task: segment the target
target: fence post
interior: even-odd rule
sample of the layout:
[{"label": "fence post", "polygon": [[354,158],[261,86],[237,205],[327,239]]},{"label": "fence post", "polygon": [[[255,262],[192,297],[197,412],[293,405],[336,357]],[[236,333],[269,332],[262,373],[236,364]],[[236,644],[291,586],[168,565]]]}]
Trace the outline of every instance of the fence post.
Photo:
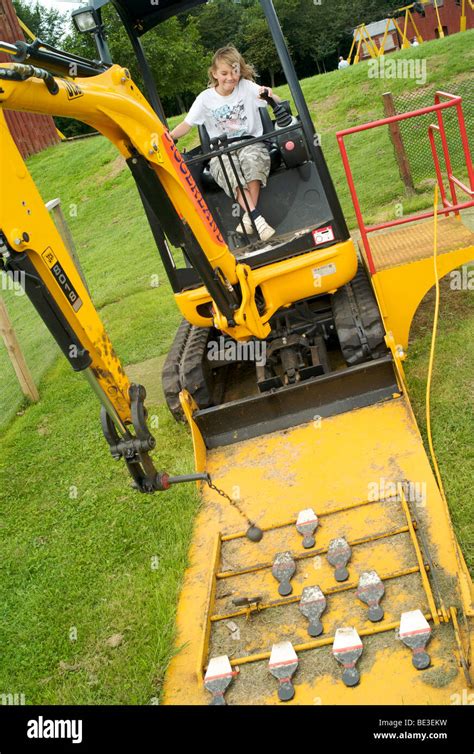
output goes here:
[{"label": "fence post", "polygon": [[2,337],[22,390],[23,394],[27,396],[32,402],[39,402],[39,395],[38,391],[24,357],[17,339],[3,299],[0,296],[0,333]]},{"label": "fence post", "polygon": [[[405,150],[400,131],[399,124],[396,122],[389,124],[389,129],[390,137],[394,147],[396,159],[399,167],[400,175],[408,193],[414,193],[414,186],[409,162]],[[387,92],[382,95],[383,99],[384,111],[385,117],[391,117],[397,114],[395,108],[391,92]]]},{"label": "fence post", "polygon": [[46,207],[53,217],[58,230],[73,260],[77,270],[86,289],[90,294],[80,263],[77,253],[72,235],[61,207],[61,202],[60,198],[50,200],[46,203]]}]

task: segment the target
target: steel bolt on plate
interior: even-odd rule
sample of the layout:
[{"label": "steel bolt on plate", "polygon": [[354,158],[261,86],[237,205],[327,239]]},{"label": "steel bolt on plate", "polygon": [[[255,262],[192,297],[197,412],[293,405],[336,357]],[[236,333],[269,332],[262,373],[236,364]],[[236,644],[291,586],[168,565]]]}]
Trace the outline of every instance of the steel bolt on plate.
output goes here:
[{"label": "steel bolt on plate", "polygon": [[204,679],[204,687],[213,695],[209,705],[226,705],[224,695],[233,678],[237,674],[232,669],[228,656],[227,655],[211,658]]},{"label": "steel bolt on plate", "polygon": [[363,644],[355,628],[351,627],[344,627],[336,630],[332,652],[336,660],[341,663],[344,667],[342,678],[345,685],[349,687],[357,685],[360,680],[360,676],[359,672],[355,666],[363,651]]},{"label": "steel bolt on plate", "polygon": [[325,610],[327,605],[326,599],[322,591],[319,586],[308,586],[303,589],[299,606],[300,611],[309,621],[308,632],[311,637],[318,637],[323,631],[323,627],[320,618],[322,614]]},{"label": "steel bolt on plate", "polygon": [[356,593],[357,598],[369,606],[368,616],[370,621],[375,622],[382,620],[384,616],[384,612],[379,603],[385,593],[385,589],[382,581],[375,571],[366,571],[360,575],[358,587]]},{"label": "steel bolt on plate", "polygon": [[289,701],[295,696],[295,691],[291,679],[295,672],[298,666],[298,658],[291,642],[285,641],[273,645],[269,663],[269,669],[271,674],[279,681],[278,696],[281,701]]},{"label": "steel bolt on plate", "polygon": [[399,637],[405,645],[413,651],[412,662],[415,668],[419,670],[426,669],[430,664],[431,660],[429,654],[424,650],[431,637],[431,627],[420,609],[406,612],[401,615],[399,633]]},{"label": "steel bolt on plate", "polygon": [[297,532],[303,536],[303,543],[302,541],[303,548],[308,549],[315,545],[314,533],[318,526],[318,518],[313,509],[309,508],[300,511],[297,519],[296,526]]},{"label": "steel bolt on plate", "polygon": [[272,574],[275,578],[280,583],[278,591],[281,596],[286,596],[292,593],[292,588],[290,581],[296,570],[296,566],[290,551],[276,554],[272,569]]},{"label": "steel bolt on plate", "polygon": [[334,574],[336,581],[340,582],[348,580],[349,575],[346,566],[351,557],[352,552],[348,543],[344,537],[340,537],[330,541],[328,549],[327,559],[331,566],[335,568]]}]

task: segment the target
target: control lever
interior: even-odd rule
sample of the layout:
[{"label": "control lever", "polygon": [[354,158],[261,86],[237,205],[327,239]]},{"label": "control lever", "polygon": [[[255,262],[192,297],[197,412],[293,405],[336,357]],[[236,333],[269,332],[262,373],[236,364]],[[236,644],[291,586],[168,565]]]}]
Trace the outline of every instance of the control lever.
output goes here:
[{"label": "control lever", "polygon": [[276,129],[284,128],[288,126],[292,125],[296,122],[296,118],[289,112],[282,103],[278,103],[268,94],[268,90],[264,88],[264,91],[260,94],[260,98],[264,99],[272,108],[276,119],[275,126]]}]

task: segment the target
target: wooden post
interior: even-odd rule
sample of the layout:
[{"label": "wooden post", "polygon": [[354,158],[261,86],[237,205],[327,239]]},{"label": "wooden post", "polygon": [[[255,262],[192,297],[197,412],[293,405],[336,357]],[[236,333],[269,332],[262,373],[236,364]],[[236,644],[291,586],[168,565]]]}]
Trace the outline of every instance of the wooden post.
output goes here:
[{"label": "wooden post", "polygon": [[[414,186],[409,162],[404,147],[398,122],[389,123],[389,129],[391,140],[394,146],[396,159],[399,167],[400,175],[409,194],[414,193]],[[382,95],[383,99],[385,117],[391,117],[397,114],[395,108],[391,92],[387,92]]]},{"label": "wooden post", "polygon": [[0,296],[0,331],[12,364],[23,392],[32,402],[39,402],[39,394],[18,342],[3,299]]},{"label": "wooden post", "polygon": [[80,263],[77,253],[72,235],[61,207],[61,200],[57,198],[46,203],[46,207],[51,213],[54,219],[57,228],[73,260],[77,270],[88,293],[90,293]]}]

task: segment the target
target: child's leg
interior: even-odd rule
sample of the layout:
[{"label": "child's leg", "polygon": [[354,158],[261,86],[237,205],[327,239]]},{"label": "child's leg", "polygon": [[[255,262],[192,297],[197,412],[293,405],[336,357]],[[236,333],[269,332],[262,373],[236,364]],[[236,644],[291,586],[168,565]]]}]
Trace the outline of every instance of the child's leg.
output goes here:
[{"label": "child's leg", "polygon": [[[225,175],[220,162],[217,158],[212,158],[210,164],[210,171],[216,182],[229,195],[229,188],[226,177],[232,186],[232,190],[241,208],[247,212],[247,206],[232,169],[227,154],[222,158],[225,166]],[[256,179],[247,180],[244,174],[240,160],[240,149],[237,154],[233,156],[233,163],[239,175],[240,180],[250,212],[255,210],[258,200],[262,180]],[[254,156],[255,152],[252,152],[250,157]]]},{"label": "child's leg", "polygon": [[[210,172],[216,183],[224,190],[227,195],[233,199],[237,198],[241,207],[245,210],[245,204],[238,188],[238,183],[234,172],[231,167],[228,155],[223,155],[221,159],[215,157],[210,160]],[[246,186],[246,180],[241,170],[239,162],[234,157],[233,163],[238,173],[241,185]],[[246,197],[251,201],[248,192]]]},{"label": "child's leg", "polygon": [[[251,201],[249,201],[250,213],[250,217],[254,224],[261,239],[266,240],[272,236],[275,232],[256,208],[260,192],[261,185],[265,185],[270,171],[270,157],[268,151],[264,145],[254,144],[239,150],[239,163],[246,180],[247,191],[246,192]],[[246,219],[244,215],[243,223],[246,224]]]},{"label": "child's leg", "polygon": [[[260,186],[260,181],[251,181],[244,187],[244,191],[248,206],[250,211],[255,210],[258,198]],[[236,197],[239,204],[244,211],[247,211],[247,207],[241,191],[238,188],[236,191]],[[256,191],[254,184],[259,184]]]},{"label": "child's leg", "polygon": [[[274,229],[269,226],[256,208],[262,182],[265,183],[270,169],[270,159],[267,149],[256,144],[257,150],[250,147],[240,149],[233,159],[234,166],[238,173],[242,189],[239,188],[234,172],[231,168],[228,156],[224,155],[222,159],[225,166],[225,175],[218,158],[212,158],[210,162],[210,171],[218,185],[230,196],[234,195],[244,213],[243,220],[236,230],[240,233],[244,230],[248,233],[253,233],[255,227],[261,239],[266,240],[274,234]],[[244,160],[240,158],[244,150]],[[232,195],[228,183],[231,184]]]},{"label": "child's leg", "polygon": [[265,146],[257,143],[243,148],[239,152],[239,163],[247,185],[251,191],[253,201],[258,200],[259,192],[261,187],[266,185],[268,176],[270,172],[271,162],[269,152]]},{"label": "child's leg", "polygon": [[261,180],[250,180],[247,185],[250,193],[252,200],[256,208],[258,201],[261,185]]}]

